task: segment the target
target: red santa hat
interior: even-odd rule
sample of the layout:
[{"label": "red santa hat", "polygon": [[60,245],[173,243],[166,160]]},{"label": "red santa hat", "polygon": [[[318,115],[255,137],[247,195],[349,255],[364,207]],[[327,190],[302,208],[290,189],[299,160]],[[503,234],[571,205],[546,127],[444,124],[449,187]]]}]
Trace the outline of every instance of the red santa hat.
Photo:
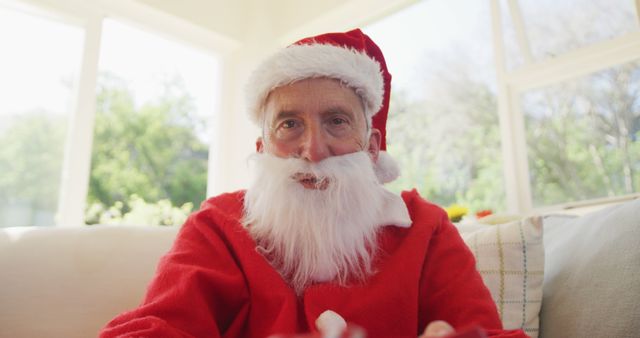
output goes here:
[{"label": "red santa hat", "polygon": [[398,166],[386,151],[386,122],[388,114],[391,83],[391,75],[388,71],[383,54],[373,40],[358,29],[343,33],[329,33],[303,39],[278,52],[266,60],[254,71],[249,80],[247,88],[248,107],[251,119],[261,127],[263,119],[263,106],[269,93],[276,88],[308,78],[334,78],[352,88],[361,98],[369,125],[379,130],[381,134],[380,152],[376,166],[376,173],[382,183],[392,182],[399,174]]}]

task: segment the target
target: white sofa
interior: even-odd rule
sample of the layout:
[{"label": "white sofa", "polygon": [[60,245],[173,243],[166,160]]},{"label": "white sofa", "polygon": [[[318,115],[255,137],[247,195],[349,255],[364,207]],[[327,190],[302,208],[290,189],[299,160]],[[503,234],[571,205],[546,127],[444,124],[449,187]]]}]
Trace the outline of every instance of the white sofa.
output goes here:
[{"label": "white sofa", "polygon": [[[136,306],[144,293],[146,285],[153,274],[159,257],[169,249],[178,227],[91,226],[79,228],[63,227],[0,228],[0,337],[55,337],[66,338],[95,337],[99,329],[118,313]],[[542,305],[540,315],[540,337],[640,337],[640,199],[611,207],[577,218],[558,216],[544,218],[545,271]]]}]

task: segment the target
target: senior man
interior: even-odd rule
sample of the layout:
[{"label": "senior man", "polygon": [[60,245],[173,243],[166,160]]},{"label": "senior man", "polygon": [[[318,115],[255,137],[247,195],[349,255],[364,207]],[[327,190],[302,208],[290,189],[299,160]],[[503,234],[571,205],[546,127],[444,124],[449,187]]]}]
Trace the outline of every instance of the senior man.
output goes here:
[{"label": "senior man", "polygon": [[495,306],[475,267],[474,259],[443,210],[421,198],[415,190],[395,195],[381,185],[396,178],[399,170],[384,149],[391,80],[381,51],[370,38],[357,29],[346,33],[330,33],[301,40],[270,57],[251,76],[248,87],[248,104],[251,117],[263,130],[256,143],[257,151],[251,158],[254,179],[248,189],[211,198],[183,226],[170,252],[164,256],[140,306],[115,318],[100,334],[104,337],[264,337],[275,334],[288,335],[321,331],[327,336],[333,327],[338,335],[346,323],[362,328],[369,337],[436,337],[472,325],[482,326],[490,337],[525,337],[523,331],[503,331]]}]

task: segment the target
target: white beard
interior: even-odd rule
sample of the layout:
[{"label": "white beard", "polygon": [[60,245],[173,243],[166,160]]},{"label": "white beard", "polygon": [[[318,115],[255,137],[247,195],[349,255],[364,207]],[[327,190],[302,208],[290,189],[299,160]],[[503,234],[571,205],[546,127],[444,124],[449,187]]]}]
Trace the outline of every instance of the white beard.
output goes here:
[{"label": "white beard", "polygon": [[[343,285],[350,281],[362,281],[372,273],[372,260],[377,250],[376,235],[386,191],[376,178],[372,161],[366,152],[358,152],[346,155],[331,157],[315,164],[293,158],[282,159],[268,154],[256,154],[252,159],[255,165],[253,182],[245,194],[243,223],[258,245],[258,250],[294,289],[299,295],[310,283],[333,280]],[[307,189],[292,176],[301,174],[310,174],[317,178],[317,184],[322,189]],[[323,178],[328,185],[321,186]]]}]

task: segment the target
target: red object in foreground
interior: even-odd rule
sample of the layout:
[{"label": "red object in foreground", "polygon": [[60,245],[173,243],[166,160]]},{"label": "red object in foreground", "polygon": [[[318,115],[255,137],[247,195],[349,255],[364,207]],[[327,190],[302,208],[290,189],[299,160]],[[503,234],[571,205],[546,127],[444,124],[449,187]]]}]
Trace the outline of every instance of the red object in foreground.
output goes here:
[{"label": "red object in foreground", "polygon": [[448,335],[444,338],[487,338],[486,332],[482,329],[479,327],[476,326],[461,330],[453,334],[449,335]]},{"label": "red object in foreground", "polygon": [[487,209],[485,210],[483,210],[476,212],[476,216],[478,219],[484,217],[494,214],[493,213],[491,210]]}]

